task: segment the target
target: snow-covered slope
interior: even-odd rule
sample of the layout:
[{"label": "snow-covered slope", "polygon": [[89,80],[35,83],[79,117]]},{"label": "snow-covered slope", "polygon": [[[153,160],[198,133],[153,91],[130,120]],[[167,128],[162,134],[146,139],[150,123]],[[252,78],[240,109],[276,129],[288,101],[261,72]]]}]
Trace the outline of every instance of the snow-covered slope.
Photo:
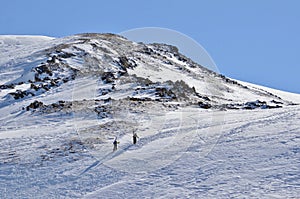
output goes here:
[{"label": "snow-covered slope", "polygon": [[[82,34],[58,39],[46,37],[16,36],[0,36],[0,198],[198,198],[296,198],[299,194],[299,122],[300,118],[299,95],[286,93],[231,79],[213,72],[195,63],[179,53],[176,47],[162,44],[147,45],[129,41],[123,37],[111,34]],[[137,132],[140,138],[136,146],[132,144],[132,132]],[[114,152],[112,143],[116,136],[120,142],[118,150]]]},{"label": "snow-covered slope", "polygon": [[[12,53],[19,49],[22,49],[27,48],[31,46],[39,46],[39,48],[41,47],[41,43],[44,43],[50,40],[56,39],[55,38],[43,36],[21,35],[0,35],[0,50],[1,54],[6,53]],[[4,57],[0,58],[3,59],[3,58]]]},{"label": "snow-covered slope", "polygon": [[289,99],[289,100],[294,102],[295,103],[300,104],[300,95],[295,93],[292,93],[275,89],[269,88],[267,87],[254,84],[237,80],[240,83],[247,86],[252,88],[255,89],[260,90],[264,90],[274,94],[283,98],[284,99]]},{"label": "snow-covered slope", "polygon": [[9,61],[13,61],[17,59],[19,57],[25,57],[29,55],[33,52],[39,50],[43,48],[43,46],[49,46],[49,41],[54,40],[54,38],[43,36],[34,36],[14,35],[0,35],[0,51],[1,57],[0,61],[1,65],[8,64]]}]

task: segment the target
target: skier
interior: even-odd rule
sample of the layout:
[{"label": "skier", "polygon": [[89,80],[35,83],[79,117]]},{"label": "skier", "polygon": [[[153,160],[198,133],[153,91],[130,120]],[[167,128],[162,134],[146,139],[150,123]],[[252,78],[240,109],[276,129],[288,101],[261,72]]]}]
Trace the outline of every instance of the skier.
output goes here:
[{"label": "skier", "polygon": [[113,143],[114,147],[113,146],[113,151],[116,151],[119,143],[119,141],[117,141],[117,137],[115,137],[115,139]]},{"label": "skier", "polygon": [[137,138],[139,138],[136,132],[133,132],[133,144],[136,144],[137,140]]}]

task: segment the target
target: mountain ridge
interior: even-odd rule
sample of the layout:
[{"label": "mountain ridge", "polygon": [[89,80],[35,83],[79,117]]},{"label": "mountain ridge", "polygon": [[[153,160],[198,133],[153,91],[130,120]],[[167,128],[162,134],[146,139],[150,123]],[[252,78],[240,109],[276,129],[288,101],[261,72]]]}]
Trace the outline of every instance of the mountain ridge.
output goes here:
[{"label": "mountain ridge", "polygon": [[[164,44],[144,44],[132,42],[121,36],[109,34],[85,33],[58,39],[58,42],[55,42],[42,49],[35,52],[38,56],[31,55],[23,57],[27,60],[27,72],[23,73],[19,78],[1,85],[1,90],[16,87],[22,87],[22,84],[30,84],[30,88],[26,90],[14,89],[18,91],[8,93],[15,99],[21,98],[31,95],[37,95],[39,90],[43,92],[47,91],[53,87],[58,87],[62,84],[75,79],[78,73],[80,77],[89,74],[99,74],[101,79],[104,83],[111,84],[111,87],[116,87],[115,82],[124,75],[130,76],[137,83],[137,78],[143,82],[154,85],[170,83],[167,87],[179,87],[178,82],[176,86],[170,85],[180,81],[183,87],[189,88],[189,95],[198,97],[199,104],[205,104],[209,101],[213,101],[209,106],[217,106],[225,108],[230,108],[233,103],[236,104],[236,108],[243,107],[243,103],[258,101],[265,102],[266,98],[270,98],[269,102],[278,100],[283,104],[293,104],[270,92],[260,89],[252,90],[234,80],[233,80],[209,70],[179,53],[176,47]],[[239,99],[244,94],[248,95],[249,99]],[[267,107],[267,102],[258,107]],[[279,106],[271,103],[270,107],[274,107]],[[165,88],[163,92],[169,92],[167,88]],[[209,100],[210,96],[216,100]],[[180,96],[180,91],[177,91],[177,95]],[[47,41],[56,39],[48,38]],[[31,63],[32,59],[38,60]],[[238,92],[234,91],[239,88]],[[235,94],[241,92],[243,94]],[[159,94],[163,97],[163,93]]]}]

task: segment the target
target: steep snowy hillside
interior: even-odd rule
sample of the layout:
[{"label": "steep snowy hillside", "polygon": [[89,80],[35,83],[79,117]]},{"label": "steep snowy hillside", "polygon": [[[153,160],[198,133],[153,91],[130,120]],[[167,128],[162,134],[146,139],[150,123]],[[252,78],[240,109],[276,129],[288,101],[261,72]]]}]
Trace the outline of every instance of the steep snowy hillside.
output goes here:
[{"label": "steep snowy hillside", "polygon": [[[85,83],[91,84],[91,77],[99,90],[94,92],[96,99],[110,98],[115,99],[130,97],[139,100],[148,100],[173,101],[180,102],[186,105],[197,104],[207,107],[222,108],[254,108],[258,107],[271,108],[279,105],[288,105],[292,103],[287,99],[282,98],[262,89],[249,88],[235,81],[208,70],[182,55],[178,51],[176,47],[160,44],[145,45],[131,42],[119,36],[108,34],[83,34],[61,39],[51,40],[37,37],[37,41],[41,40],[40,50],[36,41],[31,47],[27,44],[30,39],[24,39],[25,43],[20,49],[18,56],[9,59],[5,56],[0,62],[3,66],[1,68],[2,79],[7,81],[1,84],[2,101],[10,103],[21,98],[25,100],[33,99],[37,96],[64,85],[73,80],[79,81],[82,88]],[[10,82],[3,76],[10,76]],[[247,105],[253,102],[255,107]],[[28,55],[28,49],[30,49],[30,55]],[[9,50],[10,55],[13,51]],[[256,103],[253,101],[261,101]]]},{"label": "steep snowy hillside", "polygon": [[[173,198],[233,198],[237,197],[270,198],[297,197],[299,193],[299,141],[300,99],[299,95],[282,92],[234,80],[206,69],[178,52],[176,47],[163,44],[151,44],[135,43],[115,34],[82,34],[57,39],[38,36],[0,36],[0,198]],[[117,150],[113,151],[113,142],[116,137],[120,142]],[[134,131],[139,137],[136,145],[131,144]]]}]

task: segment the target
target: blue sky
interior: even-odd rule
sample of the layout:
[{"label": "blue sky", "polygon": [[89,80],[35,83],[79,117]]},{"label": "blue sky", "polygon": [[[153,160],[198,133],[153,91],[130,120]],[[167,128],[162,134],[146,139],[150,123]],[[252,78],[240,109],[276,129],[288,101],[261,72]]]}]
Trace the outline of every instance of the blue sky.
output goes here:
[{"label": "blue sky", "polygon": [[144,27],[161,27],[176,30],[189,36],[201,44],[211,56],[222,74],[237,79],[288,91],[300,93],[300,81],[298,77],[300,73],[299,55],[300,49],[300,1],[294,0],[247,0],[243,1],[237,0],[189,0],[181,1],[153,0],[149,1],[135,0],[112,0],[108,1],[92,0],[25,0],[1,0],[0,5],[0,34],[29,34],[59,37],[85,32],[106,32],[119,33],[130,29]]}]

